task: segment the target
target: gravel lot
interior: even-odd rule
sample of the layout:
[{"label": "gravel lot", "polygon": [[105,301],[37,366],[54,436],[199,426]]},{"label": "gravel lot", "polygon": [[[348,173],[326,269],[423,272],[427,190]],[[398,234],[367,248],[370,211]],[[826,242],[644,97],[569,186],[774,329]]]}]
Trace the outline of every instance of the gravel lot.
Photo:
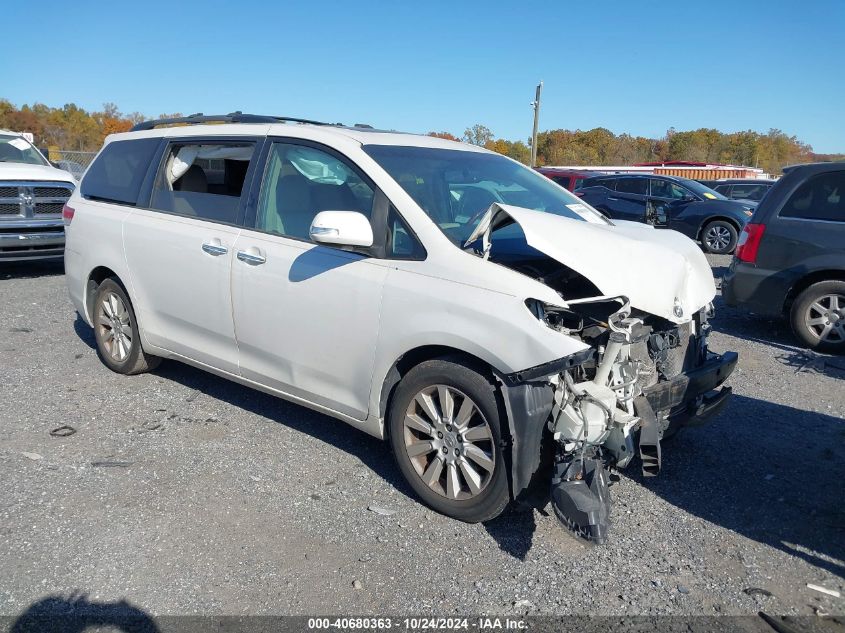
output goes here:
[{"label": "gravel lot", "polygon": [[[384,445],[342,423],[174,362],[165,362],[155,373],[128,378],[110,372],[97,360],[91,330],[74,316],[59,265],[0,266],[0,482],[0,615],[14,616],[45,597],[84,594],[100,604],[126,600],[151,614],[405,614],[410,613],[649,614],[784,614],[845,613],[845,601],[807,589],[808,582],[845,592],[845,512],[842,489],[845,467],[845,358],[816,357],[798,349],[785,324],[738,314],[718,303],[711,348],[740,352],[740,364],[731,381],[736,393],[728,408],[708,426],[687,430],[665,446],[662,476],[643,482],[634,466],[612,489],[614,505],[610,545],[594,548],[565,532],[551,513],[518,507],[488,525],[465,525],[429,511],[413,497]],[[78,431],[70,437],[51,437],[50,430],[66,423]],[[722,274],[729,258],[712,257],[715,274]],[[396,511],[388,517],[370,510],[371,506]]]}]

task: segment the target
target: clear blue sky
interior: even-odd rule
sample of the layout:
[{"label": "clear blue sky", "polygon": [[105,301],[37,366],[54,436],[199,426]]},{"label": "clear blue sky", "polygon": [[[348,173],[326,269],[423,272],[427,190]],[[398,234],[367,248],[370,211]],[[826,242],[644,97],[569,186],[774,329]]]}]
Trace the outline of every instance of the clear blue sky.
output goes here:
[{"label": "clear blue sky", "polygon": [[4,8],[3,48],[0,54],[0,95],[18,105],[39,101],[55,107],[71,101],[90,110],[112,101],[124,112],[140,111],[145,114],[242,111],[278,114],[420,132],[447,130],[459,135],[467,126],[483,122],[500,138],[525,139],[530,135],[533,91],[538,79],[545,81],[540,129],[606,127],[613,131],[660,137],[670,126],[680,130],[711,127],[724,131],[781,129],[811,144],[817,152],[845,152],[845,0],[614,2],[399,1],[197,2],[44,2],[12,0]]}]

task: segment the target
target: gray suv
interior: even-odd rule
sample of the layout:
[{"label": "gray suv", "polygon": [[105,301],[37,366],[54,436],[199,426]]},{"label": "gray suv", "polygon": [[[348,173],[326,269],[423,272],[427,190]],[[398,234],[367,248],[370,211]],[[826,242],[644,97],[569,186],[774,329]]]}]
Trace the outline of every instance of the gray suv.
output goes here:
[{"label": "gray suv", "polygon": [[788,169],[762,201],[741,235],[734,259],[723,281],[723,295],[727,303],[763,315],[774,316],[787,315],[796,336],[813,350],[845,354],[845,162],[800,165]]}]

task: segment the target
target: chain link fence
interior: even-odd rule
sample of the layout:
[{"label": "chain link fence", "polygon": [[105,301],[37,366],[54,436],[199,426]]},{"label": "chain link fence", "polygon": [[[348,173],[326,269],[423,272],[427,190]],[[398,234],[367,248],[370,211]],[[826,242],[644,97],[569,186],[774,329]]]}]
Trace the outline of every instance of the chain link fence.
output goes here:
[{"label": "chain link fence", "polygon": [[48,157],[50,161],[60,168],[70,172],[78,181],[96,155],[96,152],[61,150],[50,148]]}]

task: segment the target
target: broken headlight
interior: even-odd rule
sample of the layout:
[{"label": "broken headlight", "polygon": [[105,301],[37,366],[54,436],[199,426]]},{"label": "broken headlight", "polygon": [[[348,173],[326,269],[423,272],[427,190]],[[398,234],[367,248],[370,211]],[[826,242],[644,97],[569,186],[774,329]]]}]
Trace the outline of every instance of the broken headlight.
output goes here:
[{"label": "broken headlight", "polygon": [[550,305],[536,299],[529,298],[525,300],[525,305],[536,318],[544,323],[551,328],[566,333],[582,331],[584,325],[584,320],[582,316],[566,308]]}]

